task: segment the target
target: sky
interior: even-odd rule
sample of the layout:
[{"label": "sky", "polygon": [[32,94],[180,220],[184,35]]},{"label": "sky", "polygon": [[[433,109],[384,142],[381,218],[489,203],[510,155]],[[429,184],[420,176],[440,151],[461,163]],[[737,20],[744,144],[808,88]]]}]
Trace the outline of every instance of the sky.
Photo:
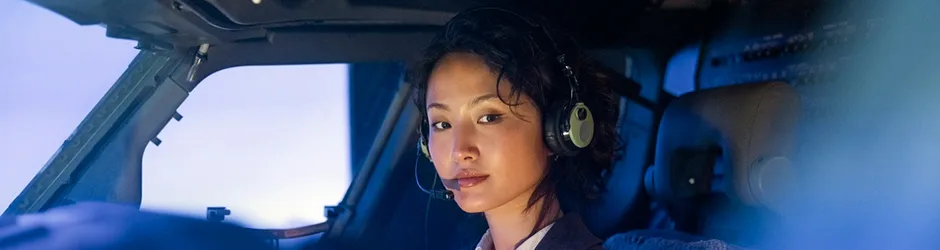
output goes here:
[{"label": "sky", "polygon": [[[351,179],[349,167],[349,135],[347,66],[342,64],[327,65],[273,66],[255,66],[231,68],[211,75],[196,88],[177,111],[184,117],[181,121],[172,120],[158,136],[162,141],[160,147],[150,144],[144,154],[142,208],[204,218],[206,206],[226,206],[233,212],[228,219],[251,227],[276,228],[299,226],[324,221],[323,206],[337,204],[342,198]],[[136,42],[105,37],[105,29],[99,26],[80,26],[52,12],[24,1],[17,0],[0,2],[0,109],[0,205],[4,208],[17,196],[127,67],[138,51],[134,47]]]}]

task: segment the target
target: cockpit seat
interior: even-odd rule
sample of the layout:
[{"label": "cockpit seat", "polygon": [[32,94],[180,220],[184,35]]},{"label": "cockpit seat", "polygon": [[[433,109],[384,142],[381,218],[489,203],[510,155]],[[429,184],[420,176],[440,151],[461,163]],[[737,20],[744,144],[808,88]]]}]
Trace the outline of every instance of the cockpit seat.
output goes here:
[{"label": "cockpit seat", "polygon": [[666,108],[659,126],[654,163],[646,172],[644,186],[651,197],[654,209],[664,215],[659,221],[654,221],[650,229],[617,234],[608,239],[607,246],[614,249],[626,249],[625,244],[636,244],[635,239],[654,238],[688,243],[718,240],[730,246],[756,247],[763,240],[772,234],[770,229],[778,226],[787,183],[794,180],[790,157],[795,150],[794,140],[800,109],[800,97],[790,85],[780,82],[764,82],[723,87],[689,93],[679,97]]}]

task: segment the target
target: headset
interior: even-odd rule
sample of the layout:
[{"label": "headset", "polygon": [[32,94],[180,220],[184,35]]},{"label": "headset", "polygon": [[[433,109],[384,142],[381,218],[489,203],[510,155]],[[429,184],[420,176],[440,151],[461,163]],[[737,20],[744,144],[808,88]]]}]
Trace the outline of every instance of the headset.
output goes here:
[{"label": "headset", "polygon": [[[514,16],[528,24],[531,28],[540,30],[550,43],[556,55],[555,59],[568,81],[570,90],[569,99],[549,109],[545,114],[543,121],[543,134],[545,143],[556,156],[574,156],[582,149],[588,147],[593,140],[595,127],[593,116],[590,110],[581,100],[579,94],[580,84],[571,66],[567,63],[565,54],[552,37],[547,27],[540,25],[517,13],[506,9],[495,7],[482,7],[463,12],[450,20],[444,27],[448,27],[453,20],[457,20],[462,16],[483,11],[495,11]],[[429,161],[433,162],[428,149],[428,137],[429,125],[425,117],[422,117],[418,130],[419,136],[418,144],[419,150]],[[452,199],[454,194],[449,191],[427,190],[418,181],[417,161],[415,171],[416,181],[420,189],[434,198],[441,199]],[[536,42],[537,38],[532,40]]]}]

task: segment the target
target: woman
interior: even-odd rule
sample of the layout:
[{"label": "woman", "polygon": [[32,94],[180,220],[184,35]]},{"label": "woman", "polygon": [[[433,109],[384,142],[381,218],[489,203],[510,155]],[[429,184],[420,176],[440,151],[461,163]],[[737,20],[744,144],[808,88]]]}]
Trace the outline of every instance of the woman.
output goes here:
[{"label": "woman", "polygon": [[409,79],[416,87],[416,103],[423,114],[421,131],[423,144],[446,188],[451,191],[458,206],[467,213],[483,213],[489,227],[477,245],[477,249],[602,249],[601,241],[590,233],[568,204],[577,204],[584,198],[592,198],[604,189],[602,174],[609,169],[617,156],[618,138],[616,127],[619,106],[611,91],[606,79],[570,39],[555,33],[542,20],[495,8],[482,8],[461,13],[445,25],[445,31],[432,41],[424,56],[409,72]]}]

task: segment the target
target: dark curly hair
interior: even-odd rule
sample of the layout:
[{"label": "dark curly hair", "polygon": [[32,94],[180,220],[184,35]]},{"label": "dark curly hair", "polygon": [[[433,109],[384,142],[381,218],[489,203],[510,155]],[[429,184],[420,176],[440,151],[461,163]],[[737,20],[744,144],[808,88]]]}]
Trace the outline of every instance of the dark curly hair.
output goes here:
[{"label": "dark curly hair", "polygon": [[531,98],[543,117],[553,108],[565,104],[570,98],[570,84],[556,58],[561,52],[579,80],[579,97],[593,113],[595,124],[595,132],[592,143],[572,157],[562,157],[551,162],[545,177],[529,200],[527,210],[543,198],[547,199],[538,220],[543,221],[547,216],[547,208],[561,191],[590,200],[606,190],[603,176],[620,156],[621,145],[616,126],[619,118],[619,99],[614,96],[610,86],[612,77],[604,73],[596,62],[587,58],[571,38],[563,36],[549,28],[545,19],[500,9],[488,8],[473,10],[459,14],[445,25],[444,31],[434,38],[422,57],[411,65],[405,77],[415,89],[414,101],[421,113],[421,134],[427,139],[427,114],[425,110],[429,76],[439,60],[447,54],[458,52],[472,53],[482,57],[491,69],[499,70],[498,79],[507,79],[511,84],[510,100],[501,100],[511,107],[519,105],[523,94]]}]

